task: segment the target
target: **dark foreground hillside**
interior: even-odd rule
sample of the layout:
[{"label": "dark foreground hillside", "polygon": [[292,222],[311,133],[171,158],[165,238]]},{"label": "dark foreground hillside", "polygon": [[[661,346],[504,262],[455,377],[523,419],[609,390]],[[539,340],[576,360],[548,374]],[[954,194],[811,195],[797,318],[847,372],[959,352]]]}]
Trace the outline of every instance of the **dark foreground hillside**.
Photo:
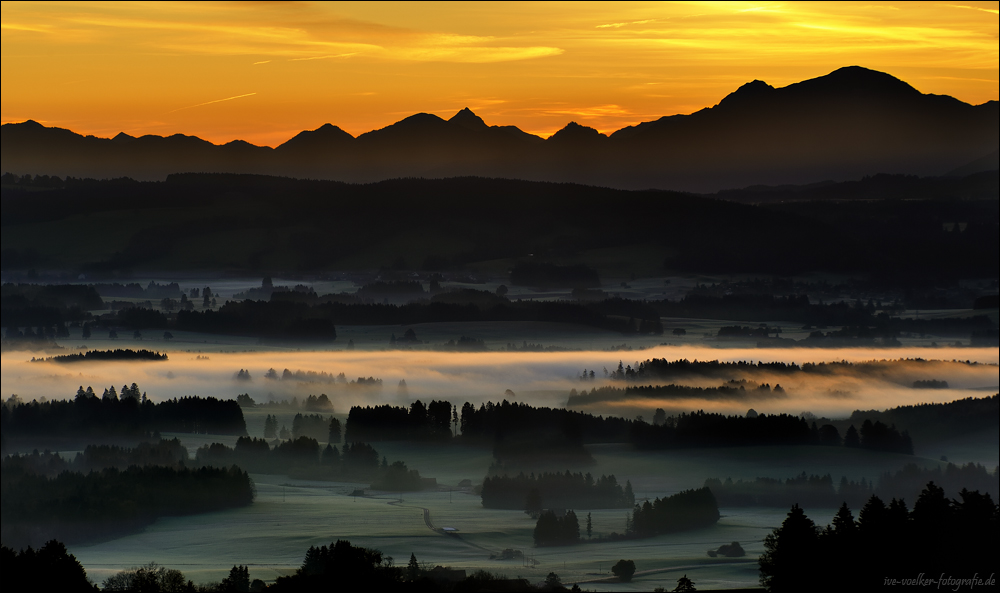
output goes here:
[{"label": "dark foreground hillside", "polygon": [[363,185],[248,175],[174,174],[162,182],[59,180],[45,188],[5,183],[2,196],[3,270],[55,269],[114,276],[131,270],[312,271],[379,268],[430,271],[465,267],[489,260],[516,262],[586,261],[595,250],[619,249],[626,260],[642,258],[647,269],[681,272],[792,274],[814,271],[858,273],[903,279],[994,277],[998,268],[1000,204],[989,190],[996,182],[995,173],[979,173],[967,182],[937,183],[924,200],[874,199],[847,206],[824,200],[762,206],[668,191],[628,191],[589,186],[470,177],[445,179],[398,179]]}]

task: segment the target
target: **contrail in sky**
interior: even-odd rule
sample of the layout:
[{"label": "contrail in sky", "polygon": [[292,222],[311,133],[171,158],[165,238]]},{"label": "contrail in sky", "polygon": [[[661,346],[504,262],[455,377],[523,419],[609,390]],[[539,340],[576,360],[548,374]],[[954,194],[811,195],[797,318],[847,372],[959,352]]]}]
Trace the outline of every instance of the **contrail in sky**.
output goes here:
[{"label": "contrail in sky", "polygon": [[210,101],[195,105],[184,107],[170,111],[169,113],[173,113],[181,110],[193,108],[210,104],[236,99],[249,96],[256,95],[256,93],[254,92],[222,99]]}]

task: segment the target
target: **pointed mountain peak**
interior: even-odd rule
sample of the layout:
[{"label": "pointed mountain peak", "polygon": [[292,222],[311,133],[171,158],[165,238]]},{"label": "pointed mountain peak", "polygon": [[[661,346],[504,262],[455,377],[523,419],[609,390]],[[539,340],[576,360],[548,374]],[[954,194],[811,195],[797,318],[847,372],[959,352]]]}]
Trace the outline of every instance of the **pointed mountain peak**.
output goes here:
[{"label": "pointed mountain peak", "polygon": [[581,125],[572,120],[566,126],[548,138],[549,141],[555,140],[559,142],[567,141],[571,142],[590,141],[606,139],[607,137],[595,129],[590,127]]},{"label": "pointed mountain peak", "polygon": [[477,115],[467,107],[459,111],[451,118],[448,121],[469,130],[476,131],[486,130],[490,127]]},{"label": "pointed mountain peak", "polygon": [[737,90],[723,98],[718,105],[728,107],[756,102],[770,95],[776,89],[763,81],[756,79],[740,86]]},{"label": "pointed mountain peak", "polygon": [[315,150],[353,140],[355,138],[337,126],[327,123],[314,130],[305,130],[301,132],[276,148],[279,149],[284,148],[285,150],[297,148]]},{"label": "pointed mountain peak", "polygon": [[135,137],[123,132],[120,132],[112,138],[113,141],[118,142],[128,142],[132,141],[136,139]]}]

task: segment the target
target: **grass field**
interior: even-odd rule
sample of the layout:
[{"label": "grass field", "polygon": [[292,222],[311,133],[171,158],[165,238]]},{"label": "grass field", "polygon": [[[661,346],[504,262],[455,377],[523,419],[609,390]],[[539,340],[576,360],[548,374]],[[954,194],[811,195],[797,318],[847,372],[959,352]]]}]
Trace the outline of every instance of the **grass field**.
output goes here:
[{"label": "grass field", "polygon": [[[121,569],[153,560],[181,571],[199,583],[222,579],[233,564],[250,564],[251,577],[269,580],[298,568],[309,545],[326,545],[337,539],[380,549],[404,565],[412,552],[428,568],[440,564],[470,571],[482,569],[541,582],[549,572],[557,572],[565,583],[582,582],[590,590],[643,591],[660,585],[671,589],[682,574],[687,574],[702,589],[756,586],[756,559],[763,550],[762,539],[784,519],[787,509],[721,509],[722,520],[711,528],[641,540],[534,549],[532,542],[533,520],[522,512],[482,509],[480,498],[456,486],[462,478],[480,482],[491,460],[488,449],[382,442],[374,446],[391,460],[400,459],[426,476],[438,478],[439,490],[414,493],[372,493],[356,499],[349,494],[363,484],[299,480],[273,475],[254,475],[259,497],[251,507],[196,516],[162,519],[142,533],[92,545],[70,547],[94,578],[100,580]],[[637,453],[622,445],[592,445],[596,465],[583,469],[595,474],[614,473],[620,481],[631,480],[639,499],[665,496],[682,489],[700,487],[707,477],[790,477],[803,471],[869,479],[912,460],[931,467],[936,461],[884,453],[815,447],[720,449]],[[626,509],[592,510],[594,537],[624,530]],[[606,582],[610,565],[622,558],[635,560],[639,572],[630,584]],[[736,540],[748,551],[743,559],[709,558],[705,551]],[[521,561],[490,560],[490,555],[506,548],[519,549],[538,563],[528,567]],[[192,449],[209,442],[233,442],[231,436],[177,435]],[[820,526],[830,521],[836,509],[805,509]],[[427,526],[424,509],[433,528],[453,527],[457,535],[445,535]],[[586,509],[577,512],[585,523]]]},{"label": "grass field", "polygon": [[[685,571],[703,589],[756,585],[757,577],[755,559],[762,551],[761,539],[784,519],[785,510],[722,510],[723,519],[712,528],[642,540],[533,549],[531,534],[535,522],[521,512],[482,509],[478,497],[463,493],[431,492],[404,494],[400,504],[398,495],[384,493],[356,498],[349,496],[356,484],[299,481],[275,476],[254,475],[258,490],[258,501],[248,508],[188,517],[162,519],[142,533],[98,544],[70,547],[94,580],[102,580],[122,568],[153,561],[182,571],[198,583],[222,579],[233,564],[249,564],[252,578],[271,580],[300,566],[306,548],[346,538],[356,545],[378,548],[404,565],[412,552],[426,566],[444,565],[471,570],[483,569],[540,582],[550,572],[558,573],[566,583],[608,579],[610,565],[623,558],[635,560],[639,572],[632,584],[589,583],[586,589],[639,591],[673,583]],[[623,529],[624,510],[592,511],[595,535]],[[749,555],[740,561],[708,558],[705,551],[731,541],[740,541]],[[537,562],[532,568],[519,561],[490,560],[489,555],[505,548],[519,549]],[[427,509],[433,526],[458,528],[457,535],[444,535],[426,526],[423,509]],[[833,509],[809,509],[817,522],[829,522]]]}]

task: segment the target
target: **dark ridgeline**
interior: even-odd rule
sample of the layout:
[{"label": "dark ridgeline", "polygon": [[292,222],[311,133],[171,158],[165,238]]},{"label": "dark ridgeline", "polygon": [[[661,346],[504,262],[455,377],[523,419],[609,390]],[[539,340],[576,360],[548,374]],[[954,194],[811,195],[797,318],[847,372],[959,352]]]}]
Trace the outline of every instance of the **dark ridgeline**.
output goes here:
[{"label": "dark ridgeline", "polygon": [[[855,204],[851,217],[834,216],[825,202],[804,202],[794,209],[746,204],[671,191],[627,191],[598,187],[488,178],[394,179],[368,185],[247,175],[173,174],[161,182],[66,180],[65,187],[39,193],[4,184],[1,223],[5,230],[25,230],[26,239],[3,250],[3,270],[74,269],[97,275],[165,265],[261,273],[275,262],[293,271],[342,270],[358,255],[370,256],[388,271],[460,269],[490,259],[546,262],[596,249],[625,248],[644,251],[672,272],[794,274],[820,270],[873,276],[893,286],[953,284],[959,278],[992,277],[1000,259],[996,190],[998,173],[983,174],[982,189],[971,194],[955,180],[942,198]],[[69,262],[63,252],[49,248],[62,234],[75,232],[75,215],[83,213],[121,225],[126,247],[113,253],[102,243],[81,243]],[[219,229],[259,236],[263,227],[282,241],[225,243]],[[193,242],[206,248],[194,265],[183,250]],[[310,294],[292,290],[277,291],[290,300],[308,299]],[[343,224],[344,220],[377,221],[379,232],[373,234],[370,224]],[[243,295],[259,299],[274,296],[266,290]],[[957,221],[965,221],[964,231],[947,230]],[[446,245],[423,239],[437,236],[448,239]]]},{"label": "dark ridgeline", "polygon": [[[881,590],[887,586],[902,590],[926,590],[931,587],[951,590],[996,587],[996,580],[991,585],[984,582],[996,576],[995,569],[998,547],[998,508],[990,495],[963,489],[956,499],[948,499],[941,488],[930,481],[917,498],[911,512],[903,500],[895,498],[888,504],[874,495],[861,508],[856,521],[847,504],[843,504],[829,526],[819,529],[799,505],[794,505],[782,525],[765,538],[765,552],[760,558],[760,582],[770,591],[864,591]],[[940,579],[981,579],[979,583],[936,582]]]},{"label": "dark ridgeline", "polygon": [[121,400],[113,387],[105,391],[104,396],[97,396],[92,390],[80,388],[74,400],[33,401],[27,403],[9,400],[0,407],[0,418],[5,448],[20,444],[29,447],[36,443],[68,444],[121,439],[141,439],[164,432],[177,432],[246,435],[246,427],[242,411],[236,401],[207,397],[189,396],[156,403],[142,397],[137,386],[133,383],[132,387],[123,387]]},{"label": "dark ridgeline", "polygon": [[761,81],[748,82],[710,108],[626,127],[607,136],[573,121],[545,141],[511,126],[490,126],[466,109],[447,121],[427,113],[415,114],[387,127],[354,137],[329,124],[300,134],[274,149],[236,141],[219,146],[185,135],[132,137],[122,133],[112,139],[86,137],[31,121],[2,126],[2,157],[5,170],[20,174],[34,172],[58,175],[160,179],[177,171],[255,173],[367,183],[389,178],[479,176],[580,183],[634,189],[654,187],[701,191],[761,184],[809,183],[819,180],[857,178],[877,172],[940,175],[997,152],[998,143],[998,105],[995,100],[976,107],[946,96],[926,95],[888,74],[853,66],[782,88],[774,88]]},{"label": "dark ridgeline", "polygon": [[630,482],[623,487],[612,474],[595,479],[590,473],[570,473],[567,469],[565,473],[547,473],[488,476],[484,478],[481,493],[483,507],[513,510],[523,510],[536,514],[543,509],[574,508],[592,509],[611,508],[632,508],[635,503],[635,499]]},{"label": "dark ridgeline", "polygon": [[186,515],[242,506],[251,504],[257,492],[248,474],[235,466],[228,469],[204,467],[197,469],[167,467],[158,465],[131,466],[126,469],[109,468],[84,474],[67,470],[51,478],[34,472],[32,460],[9,455],[2,461],[2,495],[0,501],[2,512],[2,542],[15,547],[38,544],[53,538],[69,542],[90,541],[113,537],[138,530],[163,516]]},{"label": "dark ridgeline", "polygon": [[41,362],[54,362],[63,363],[93,361],[122,360],[155,361],[163,361],[168,359],[168,355],[143,349],[138,350],[124,349],[116,349],[114,350],[100,351],[94,350],[72,355],[60,355],[44,358],[32,358],[32,361]]}]

